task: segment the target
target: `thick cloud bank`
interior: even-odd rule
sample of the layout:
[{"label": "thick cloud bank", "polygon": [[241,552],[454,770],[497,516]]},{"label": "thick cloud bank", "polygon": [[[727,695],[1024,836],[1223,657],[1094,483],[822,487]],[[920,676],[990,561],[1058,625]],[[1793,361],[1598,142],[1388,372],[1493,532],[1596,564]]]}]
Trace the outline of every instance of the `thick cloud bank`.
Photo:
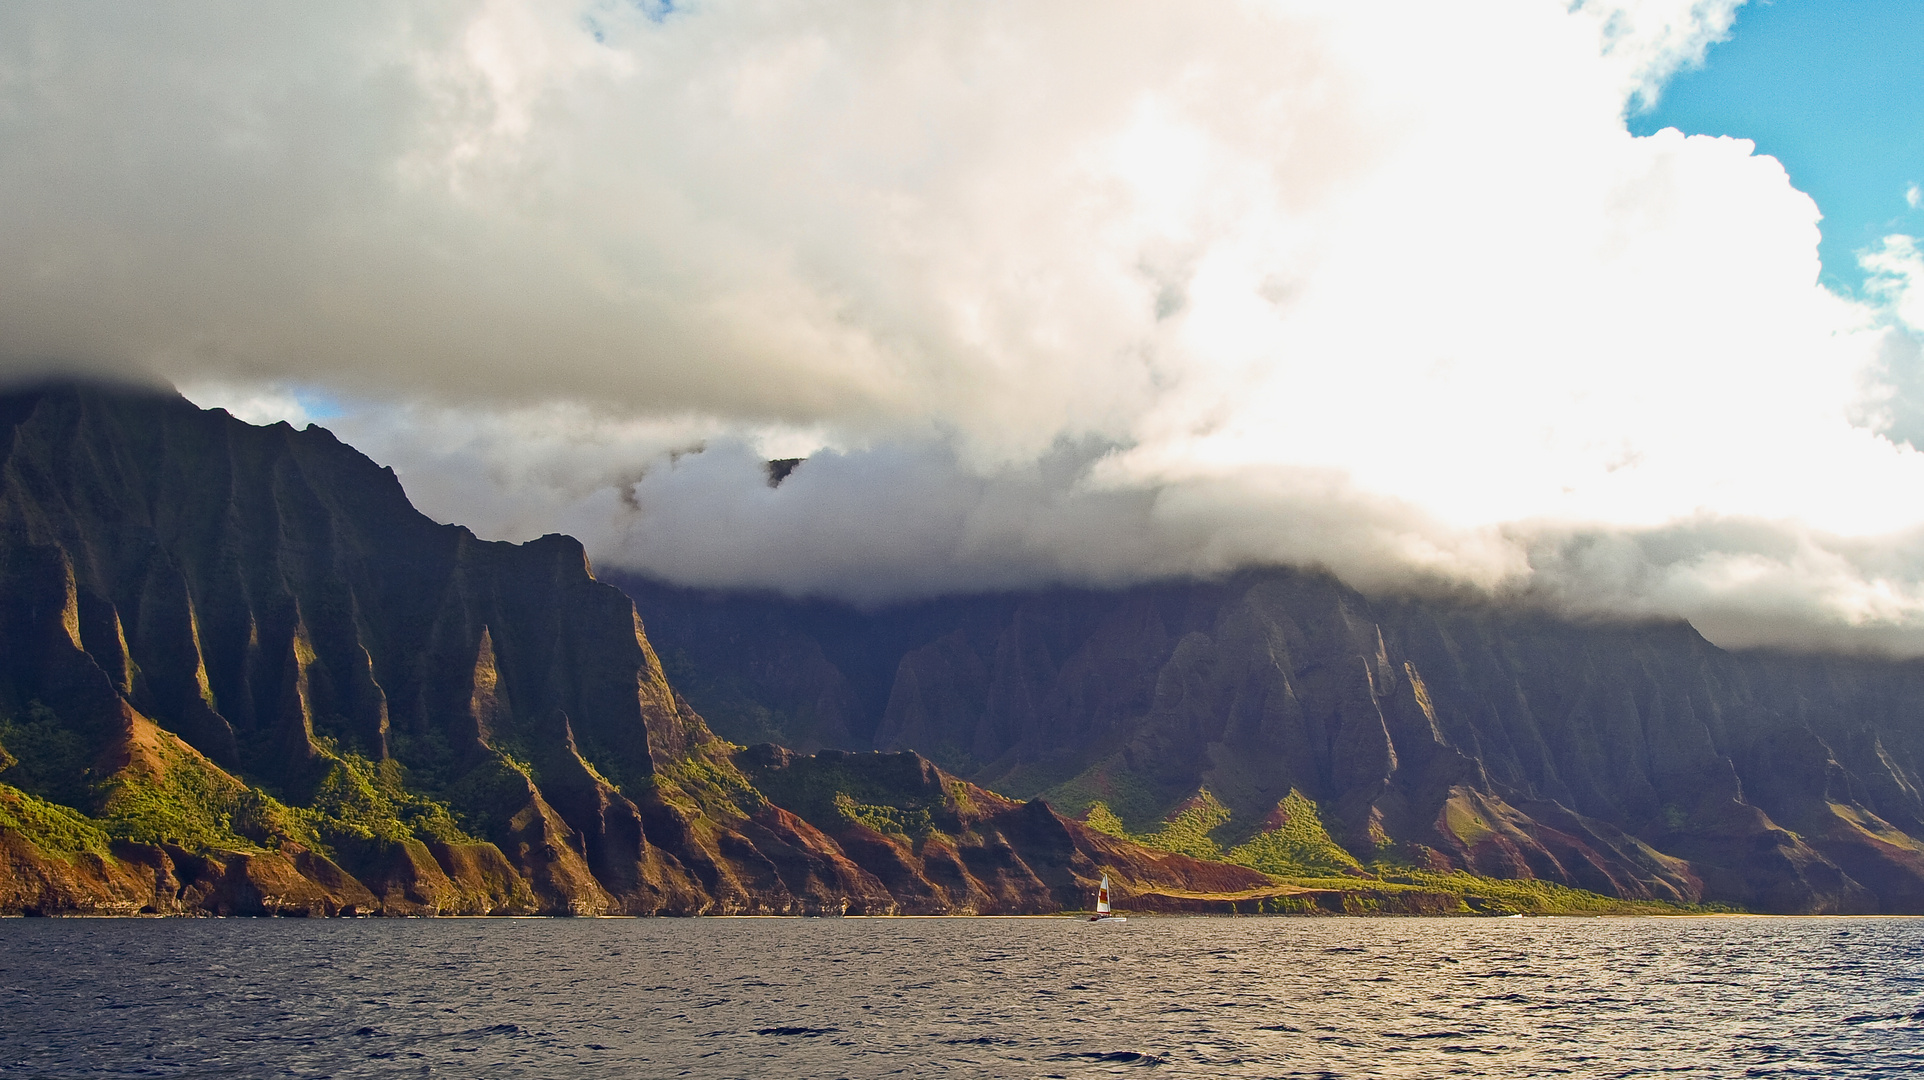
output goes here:
[{"label": "thick cloud bank", "polygon": [[[1622,120],[1729,28],[1737,0],[1224,3],[714,2],[687,5],[486,3],[275,8],[13,5],[0,18],[0,352],[13,367],[139,368],[252,418],[317,416],[399,472],[425,509],[503,537],[574,530],[600,559],[686,580],[866,599],[1053,581],[1116,582],[1277,561],[1323,563],[1367,587],[1438,581],[1512,591],[1585,610],[1688,615],[1722,642],[1845,640],[1924,652],[1924,475],[1917,334],[1924,325],[1924,259],[1904,236],[1865,253],[1876,295],[1842,299],[1817,284],[1818,208],[1744,140],[1629,135]],[[775,488],[762,459],[809,456]]]}]

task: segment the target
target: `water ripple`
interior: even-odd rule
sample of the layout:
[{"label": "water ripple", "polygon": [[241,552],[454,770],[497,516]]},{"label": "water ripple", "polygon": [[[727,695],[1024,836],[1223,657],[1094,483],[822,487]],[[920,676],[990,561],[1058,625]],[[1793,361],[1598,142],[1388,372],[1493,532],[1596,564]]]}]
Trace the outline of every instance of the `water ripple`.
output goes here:
[{"label": "water ripple", "polygon": [[1735,919],[1486,920],[1141,918],[1094,932],[1075,919],[734,920],[4,920],[0,931],[0,1077],[70,1078],[476,1076],[499,1077],[989,1077],[1873,1077],[1924,1074],[1924,921]]}]

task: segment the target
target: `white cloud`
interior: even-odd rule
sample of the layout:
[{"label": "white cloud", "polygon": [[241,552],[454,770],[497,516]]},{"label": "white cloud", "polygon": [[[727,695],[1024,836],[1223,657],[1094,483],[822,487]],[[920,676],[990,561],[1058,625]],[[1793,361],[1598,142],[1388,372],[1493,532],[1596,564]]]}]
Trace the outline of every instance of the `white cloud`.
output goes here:
[{"label": "white cloud", "polygon": [[282,383],[212,380],[181,382],[176,388],[185,396],[204,408],[221,408],[237,418],[255,425],[269,425],[279,422],[286,422],[297,428],[331,419],[334,409],[315,408],[316,400],[312,394],[304,394],[299,386]]},{"label": "white cloud", "polygon": [[1901,234],[1885,236],[1876,247],[1860,253],[1859,261],[1866,274],[1866,290],[1884,301],[1890,314],[1914,332],[1924,333],[1924,251],[1920,251],[1916,238]]},{"label": "white cloud", "polygon": [[1910,183],[1905,190],[1905,199],[1908,206],[1912,209],[1917,209],[1924,204],[1924,190],[1916,183]]},{"label": "white cloud", "polygon": [[1592,21],[1599,37],[1602,62],[1616,72],[1621,92],[1634,109],[1654,107],[1665,81],[1680,71],[1702,65],[1709,46],[1728,38],[1743,0],[1575,0],[1570,5],[1571,15]]},{"label": "white cloud", "polygon": [[[396,468],[429,511],[517,539],[562,527],[584,535],[596,557],[685,579],[879,598],[933,590],[1200,572],[1271,560],[1322,562],[1367,585],[1436,577],[1534,593],[1577,606],[1716,619],[1730,640],[1858,631],[1924,644],[1924,558],[1911,558],[1924,458],[1900,443],[1910,406],[1890,367],[1916,296],[1915,250],[1888,242],[1872,258],[1884,309],[1840,299],[1817,284],[1817,207],[1746,140],[1627,134],[1622,119],[1730,29],[1735,0],[1256,1],[1217,5],[714,0],[672,10],[494,3],[303,9],[285,17],[130,6],[109,20],[64,5],[0,10],[1,352],[21,360],[140,364],[200,387],[318,387],[343,401],[332,427]],[[768,488],[757,459],[820,451],[784,485]]]}]

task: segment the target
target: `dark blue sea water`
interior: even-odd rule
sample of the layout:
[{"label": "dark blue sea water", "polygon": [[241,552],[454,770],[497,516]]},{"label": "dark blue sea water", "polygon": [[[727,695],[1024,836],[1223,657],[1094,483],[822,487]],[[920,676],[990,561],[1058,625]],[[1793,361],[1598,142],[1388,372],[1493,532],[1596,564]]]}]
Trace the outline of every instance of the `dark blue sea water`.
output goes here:
[{"label": "dark blue sea water", "polygon": [[1652,919],[1138,918],[1110,927],[1061,918],[949,919],[495,920],[0,920],[0,1075],[26,1077],[1086,1077],[1924,1076],[1924,921],[1864,919]]}]

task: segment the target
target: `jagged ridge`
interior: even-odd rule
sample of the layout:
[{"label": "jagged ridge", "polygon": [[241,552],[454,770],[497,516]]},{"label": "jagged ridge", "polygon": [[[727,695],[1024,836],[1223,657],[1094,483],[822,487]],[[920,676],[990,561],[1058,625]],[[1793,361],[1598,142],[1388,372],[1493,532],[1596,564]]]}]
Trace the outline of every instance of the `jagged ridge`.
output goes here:
[{"label": "jagged ridge", "polygon": [[[1156,584],[1118,591],[1058,590],[937,600],[866,612],[826,603],[680,589],[620,578],[651,623],[672,672],[720,730],[811,747],[920,751],[958,774],[1012,795],[1045,796],[1065,811],[1111,813],[1117,830],[1200,853],[1243,849],[1277,828],[1293,792],[1316,807],[1333,840],[1359,867],[1547,881],[1632,900],[1706,901],[1776,912],[1924,912],[1923,664],[1862,657],[1725,653],[1682,623],[1581,623],[1477,600],[1368,598],[1322,573],[1277,568],[1216,582]],[[1228,810],[1199,833],[1184,817],[1207,795]]]},{"label": "jagged ridge", "polygon": [[[757,782],[782,789],[805,760],[759,751],[748,772],[670,685],[627,596],[593,578],[579,543],[558,535],[519,545],[486,542],[415,512],[394,476],[319,428],[254,427],[160,391],[58,383],[0,397],[0,912],[491,913],[654,914],[1056,910],[1075,901],[1111,862],[1145,889],[1183,890],[1199,881],[1259,888],[1261,875],[1142,851],[1063,820],[1044,803],[1012,804],[965,784],[956,797],[993,812],[944,818],[944,839],[899,835],[829,807],[798,814],[766,799]],[[946,786],[918,757],[865,764]]]}]

